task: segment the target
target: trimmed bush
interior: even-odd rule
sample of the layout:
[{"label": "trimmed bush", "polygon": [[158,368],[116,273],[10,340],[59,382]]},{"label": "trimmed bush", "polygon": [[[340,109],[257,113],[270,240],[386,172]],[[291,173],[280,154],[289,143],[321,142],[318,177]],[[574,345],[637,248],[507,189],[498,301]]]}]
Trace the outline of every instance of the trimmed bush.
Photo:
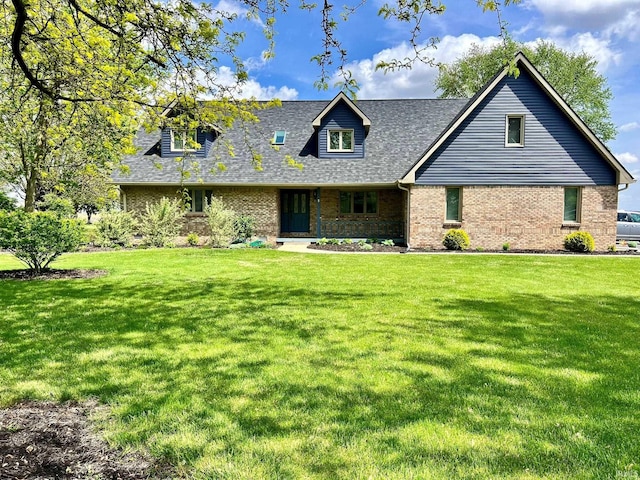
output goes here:
[{"label": "trimmed bush", "polygon": [[36,274],[47,268],[51,262],[64,253],[76,251],[82,243],[84,238],[84,225],[77,219],[63,218],[53,212],[36,212],[28,213],[21,210],[10,212],[0,212],[0,249],[4,249],[10,252]]},{"label": "trimmed bush", "polygon": [[443,243],[444,247],[448,250],[465,250],[470,246],[470,240],[468,234],[462,229],[449,229],[446,233],[443,239]]},{"label": "trimmed bush", "polygon": [[245,242],[249,240],[254,236],[255,232],[255,220],[253,217],[245,215],[239,215],[235,217],[234,224],[236,235],[235,241],[240,242]]},{"label": "trimmed bush", "polygon": [[200,239],[196,232],[191,232],[187,235],[186,240],[187,244],[194,247],[199,245]]},{"label": "trimmed bush", "polygon": [[231,210],[226,208],[222,200],[213,196],[210,202],[205,208],[210,234],[210,242],[211,246],[216,248],[227,247],[231,244],[236,235],[235,224],[236,214]]},{"label": "trimmed bush", "polygon": [[96,225],[96,245],[101,246],[113,247],[118,246],[127,246],[131,244],[134,230],[136,226],[136,222],[131,213],[117,210],[108,210],[101,213],[99,222]]},{"label": "trimmed bush", "polygon": [[564,240],[564,245],[565,249],[574,252],[590,252],[594,251],[595,247],[595,243],[593,238],[591,234],[585,231],[578,231],[567,235]]},{"label": "trimmed bush", "polygon": [[145,244],[155,247],[166,247],[174,245],[181,228],[181,223],[180,221],[185,214],[182,201],[178,199],[170,199],[163,196],[159,202],[152,204],[146,204],[146,211],[140,222],[140,233],[142,233]]}]

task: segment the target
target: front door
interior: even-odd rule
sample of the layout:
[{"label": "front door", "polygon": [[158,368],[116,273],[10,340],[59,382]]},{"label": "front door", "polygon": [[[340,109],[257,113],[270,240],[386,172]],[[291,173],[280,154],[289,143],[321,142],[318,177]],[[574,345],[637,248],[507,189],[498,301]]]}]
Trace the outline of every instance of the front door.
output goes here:
[{"label": "front door", "polygon": [[310,220],[309,208],[310,204],[310,190],[281,190],[281,231],[284,233],[305,233],[309,232]]}]

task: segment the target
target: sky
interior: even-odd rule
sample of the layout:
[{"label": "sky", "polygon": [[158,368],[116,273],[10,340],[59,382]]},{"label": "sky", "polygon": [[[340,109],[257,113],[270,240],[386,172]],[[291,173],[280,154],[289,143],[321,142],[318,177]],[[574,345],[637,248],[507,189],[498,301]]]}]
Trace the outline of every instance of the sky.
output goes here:
[{"label": "sky", "polygon": [[[588,53],[598,61],[598,69],[607,79],[613,94],[610,110],[619,135],[606,145],[638,181],[619,194],[619,209],[640,210],[640,47],[640,0],[523,0],[518,4],[501,8],[501,15],[511,36],[521,42],[550,41],[568,51]],[[338,92],[337,87],[321,92],[313,86],[320,75],[319,67],[310,58],[322,51],[321,13],[301,10],[292,2],[285,15],[276,18],[275,57],[265,62],[261,54],[268,46],[262,35],[263,21],[259,19],[241,20],[239,24],[246,33],[246,40],[237,52],[249,68],[249,80],[244,87],[243,96],[261,99],[301,100],[332,99]],[[434,98],[438,96],[434,86],[437,69],[418,62],[410,69],[385,74],[374,67],[380,60],[406,57],[409,53],[407,27],[382,19],[376,14],[384,2],[380,0],[367,0],[347,21],[339,24],[336,34],[347,52],[349,69],[359,84],[358,99],[414,98]],[[431,37],[440,38],[437,48],[428,53],[438,62],[450,63],[463,54],[474,44],[489,46],[498,42],[499,27],[496,13],[483,13],[474,0],[443,0],[447,10],[441,15],[428,17],[423,22],[421,39],[425,42]],[[240,19],[247,12],[231,0],[219,0],[216,9],[238,12]],[[219,74],[231,76],[231,67],[222,65]],[[338,14],[343,3],[335,3]]]}]

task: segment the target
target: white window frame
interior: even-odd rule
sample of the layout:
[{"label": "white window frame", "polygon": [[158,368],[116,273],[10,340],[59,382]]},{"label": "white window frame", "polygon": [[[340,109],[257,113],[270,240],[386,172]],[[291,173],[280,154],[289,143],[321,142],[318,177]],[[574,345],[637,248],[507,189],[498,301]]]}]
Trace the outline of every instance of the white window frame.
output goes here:
[{"label": "white window frame", "polygon": [[[287,132],[283,130],[276,130],[273,137],[272,141],[272,145],[284,145],[286,140],[286,136]],[[278,137],[280,137],[283,139],[280,141],[278,141]]]},{"label": "white window frame", "polygon": [[[355,134],[353,129],[329,129],[327,132],[327,152],[338,153],[343,152],[354,152],[355,144]],[[339,133],[339,149],[331,149],[331,133]],[[343,134],[348,131],[351,135],[351,148],[347,149],[343,148]]]},{"label": "white window frame", "polygon": [[189,132],[193,132],[193,141],[198,145],[197,136],[197,129],[191,130],[176,130],[178,131],[172,129],[170,133],[171,133],[171,152],[192,152],[197,151],[197,148],[175,148],[175,141],[176,135],[180,135],[184,146],[187,144],[187,136]]},{"label": "white window frame", "polygon": [[[191,188],[187,190],[189,195],[188,212],[191,213],[205,213],[205,207],[208,200],[213,197],[213,190],[209,188]],[[201,192],[202,200],[202,210],[196,210],[196,191]]]},{"label": "white window frame", "polygon": [[[510,147],[521,148],[525,146],[525,114],[508,114],[505,118],[505,147]],[[520,119],[520,141],[517,143],[509,143],[509,120],[515,118]]]},{"label": "white window frame", "polygon": [[[575,225],[581,223],[582,197],[582,188],[580,187],[568,186],[563,188],[563,224],[568,225]],[[574,189],[577,191],[576,206],[576,210],[575,219],[565,219],[566,203],[566,193],[568,189]]]},{"label": "white window frame", "polygon": [[[445,223],[452,224],[462,223],[462,208],[463,188],[460,186],[449,186],[445,188]],[[448,200],[448,190],[458,190],[458,203],[457,214],[455,219],[451,218],[447,218],[449,209]]]}]

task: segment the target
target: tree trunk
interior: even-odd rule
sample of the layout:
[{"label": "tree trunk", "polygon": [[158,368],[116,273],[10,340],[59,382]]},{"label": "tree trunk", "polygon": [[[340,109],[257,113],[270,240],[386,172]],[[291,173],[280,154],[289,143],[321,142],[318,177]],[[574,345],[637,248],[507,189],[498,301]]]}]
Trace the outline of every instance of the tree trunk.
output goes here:
[{"label": "tree trunk", "polygon": [[35,209],[35,205],[37,186],[37,178],[35,170],[31,170],[26,178],[25,201],[24,207],[26,212],[33,212]]}]

